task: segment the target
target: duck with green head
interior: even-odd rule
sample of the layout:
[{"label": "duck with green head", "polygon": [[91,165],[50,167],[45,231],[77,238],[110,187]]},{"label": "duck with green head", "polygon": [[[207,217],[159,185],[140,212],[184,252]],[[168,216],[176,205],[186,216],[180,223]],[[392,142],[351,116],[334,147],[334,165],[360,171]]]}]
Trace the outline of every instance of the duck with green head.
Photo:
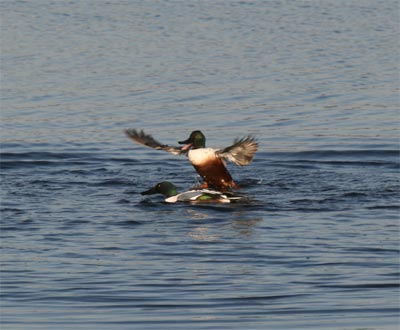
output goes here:
[{"label": "duck with green head", "polygon": [[181,144],[186,144],[182,147],[173,147],[166,145],[160,143],[150,135],[146,134],[142,131],[138,131],[134,129],[127,129],[125,132],[129,138],[141,144],[160,150],[166,151],[176,155],[186,154],[199,175],[203,178],[204,184],[200,187],[204,188],[208,187],[223,191],[226,191],[232,188],[238,188],[231,175],[226,167],[226,159],[240,166],[249,165],[252,161],[254,155],[258,148],[258,144],[252,136],[240,139],[236,139],[232,145],[223,149],[215,149],[206,147],[206,139],[203,133],[198,130],[192,132],[187,140],[178,142]]},{"label": "duck with green head", "polygon": [[170,203],[182,202],[199,203],[229,203],[243,199],[242,196],[235,195],[231,193],[224,193],[217,191],[206,189],[196,190],[192,190],[181,193],[177,193],[177,187],[169,181],[165,181],[156,184],[156,185],[148,190],[140,193],[143,195],[162,194],[166,197],[165,202]]}]

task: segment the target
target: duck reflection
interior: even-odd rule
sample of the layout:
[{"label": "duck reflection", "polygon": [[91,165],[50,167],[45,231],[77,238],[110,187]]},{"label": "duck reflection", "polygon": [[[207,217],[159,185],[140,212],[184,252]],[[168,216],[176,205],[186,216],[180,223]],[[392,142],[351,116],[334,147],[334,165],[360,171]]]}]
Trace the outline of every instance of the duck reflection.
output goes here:
[{"label": "duck reflection", "polygon": [[196,241],[209,242],[215,242],[219,240],[224,240],[229,236],[236,235],[248,237],[253,235],[257,224],[264,219],[261,217],[248,217],[245,212],[224,213],[223,216],[215,217],[215,214],[212,215],[208,212],[204,212],[195,207],[194,209],[188,209],[187,212],[191,224],[197,224],[197,226],[191,228],[187,235]]}]

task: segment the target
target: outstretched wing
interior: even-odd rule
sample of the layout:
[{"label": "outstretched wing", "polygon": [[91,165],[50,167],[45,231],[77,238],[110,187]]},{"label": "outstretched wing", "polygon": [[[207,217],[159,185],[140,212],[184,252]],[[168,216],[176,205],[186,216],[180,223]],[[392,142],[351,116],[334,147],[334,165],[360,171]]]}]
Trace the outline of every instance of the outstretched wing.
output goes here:
[{"label": "outstretched wing", "polygon": [[230,161],[234,163],[239,166],[244,166],[250,164],[256,151],[258,150],[258,144],[253,136],[249,136],[241,139],[235,139],[234,144],[224,149],[218,150],[216,152],[218,156],[222,158]]},{"label": "outstretched wing", "polygon": [[173,147],[166,145],[161,144],[161,143],[154,139],[151,135],[145,134],[143,130],[138,130],[130,128],[131,129],[128,129],[124,130],[125,134],[131,139],[138,143],[158,150],[162,150],[166,151],[175,155],[179,155],[185,153],[185,152],[181,150],[183,148],[177,147]]}]

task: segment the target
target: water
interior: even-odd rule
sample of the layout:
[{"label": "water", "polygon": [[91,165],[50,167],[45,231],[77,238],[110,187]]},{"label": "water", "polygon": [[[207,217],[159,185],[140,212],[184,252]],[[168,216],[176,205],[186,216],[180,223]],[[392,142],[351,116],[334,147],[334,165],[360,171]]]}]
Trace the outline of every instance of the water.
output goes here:
[{"label": "water", "polygon": [[[239,1],[221,2],[148,1],[144,2],[68,1],[1,1],[2,16],[1,245],[1,329],[396,329],[399,325],[399,195],[398,3],[394,1],[325,1],[321,2]],[[162,142],[174,145],[195,129],[203,130],[211,147],[226,147],[237,137],[254,134],[261,145],[253,164],[244,168],[228,167],[251,202],[237,205],[165,205],[161,197],[144,198],[138,193],[163,180],[173,181],[182,191],[200,181],[187,160],[134,144],[121,131],[126,127],[142,128]]]}]

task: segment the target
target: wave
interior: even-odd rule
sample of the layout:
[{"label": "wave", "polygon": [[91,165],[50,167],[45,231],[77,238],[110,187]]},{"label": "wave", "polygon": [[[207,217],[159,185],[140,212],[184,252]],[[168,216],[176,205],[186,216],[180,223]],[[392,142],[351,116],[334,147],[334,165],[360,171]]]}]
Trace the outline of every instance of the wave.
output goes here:
[{"label": "wave", "polygon": [[256,156],[255,163],[259,162],[264,163],[264,166],[269,166],[285,168],[304,169],[314,169],[327,166],[332,167],[360,167],[383,168],[391,170],[400,170],[400,152],[397,150],[336,150],[312,150],[310,151],[288,152],[283,152],[261,153]]},{"label": "wave", "polygon": [[[283,162],[289,165],[294,162],[300,163],[304,166],[309,166],[313,164],[352,165],[381,166],[392,165],[398,167],[400,163],[400,150],[385,150],[374,149],[370,150],[314,150],[291,152],[269,152],[263,151],[256,154],[255,163],[264,161],[277,162],[275,161]],[[96,152],[49,152],[45,151],[23,152],[0,152],[0,158],[1,168],[5,169],[17,166],[42,166],[66,163],[70,164],[83,165],[87,163],[94,162],[141,163],[148,161],[147,154],[145,159],[125,157],[117,157],[113,154],[100,154],[97,149]],[[172,157],[170,163],[175,162]],[[154,165],[158,160],[153,160]]]},{"label": "wave", "polygon": [[398,158],[400,157],[400,150],[392,149],[367,149],[365,150],[357,149],[355,150],[313,150],[293,152],[273,152],[268,154],[273,156],[277,156],[280,158],[286,158],[309,159],[337,158],[379,158],[395,157]]}]

